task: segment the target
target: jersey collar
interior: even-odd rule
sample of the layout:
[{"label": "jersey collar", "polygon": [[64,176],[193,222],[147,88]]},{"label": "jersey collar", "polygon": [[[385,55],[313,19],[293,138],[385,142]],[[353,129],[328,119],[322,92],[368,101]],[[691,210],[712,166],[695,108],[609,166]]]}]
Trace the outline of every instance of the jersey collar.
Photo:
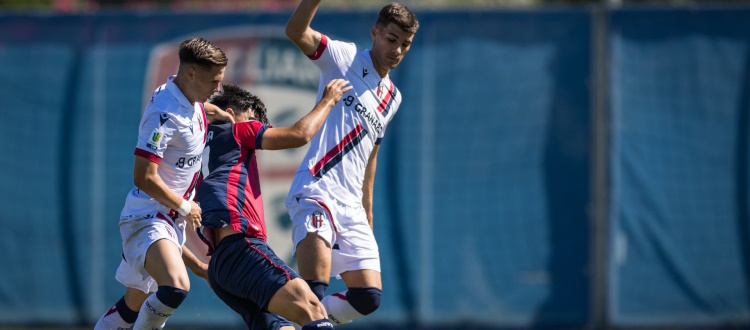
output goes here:
[{"label": "jersey collar", "polygon": [[190,108],[194,108],[194,105],[190,103],[179,88],[172,80],[177,76],[173,75],[168,77],[166,85],[167,88],[170,92],[178,101],[182,106]]},{"label": "jersey collar", "polygon": [[[377,77],[378,76],[377,72],[374,67],[374,64],[371,57],[369,49],[365,49],[362,53],[364,57],[370,65],[373,70]],[[390,79],[389,77],[390,71],[386,76],[381,79],[382,80],[386,80]]]}]

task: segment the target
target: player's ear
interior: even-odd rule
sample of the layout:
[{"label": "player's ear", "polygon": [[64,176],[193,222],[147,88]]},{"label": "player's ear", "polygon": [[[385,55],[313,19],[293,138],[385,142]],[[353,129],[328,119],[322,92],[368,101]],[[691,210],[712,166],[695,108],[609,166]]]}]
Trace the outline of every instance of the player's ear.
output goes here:
[{"label": "player's ear", "polygon": [[224,110],[232,116],[235,117],[236,115],[235,111],[230,107],[229,107]]},{"label": "player's ear", "polygon": [[377,26],[373,26],[373,28],[371,30],[371,37],[373,40],[374,41],[376,37],[378,30]]},{"label": "player's ear", "polygon": [[195,78],[196,70],[194,66],[188,66],[187,69],[186,73],[188,78],[193,79]]}]

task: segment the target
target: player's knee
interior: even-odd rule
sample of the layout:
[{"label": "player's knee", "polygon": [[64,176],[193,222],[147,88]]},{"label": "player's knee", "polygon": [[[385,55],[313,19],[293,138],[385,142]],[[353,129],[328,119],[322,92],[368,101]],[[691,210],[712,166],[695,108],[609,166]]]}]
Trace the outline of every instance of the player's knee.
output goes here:
[{"label": "player's knee", "polygon": [[318,320],[327,318],[328,316],[325,309],[324,305],[318,300],[314,299],[310,300],[309,299],[310,311],[310,316],[311,320]]},{"label": "player's knee", "polygon": [[190,282],[189,277],[187,273],[181,273],[176,274],[170,274],[169,280],[162,283],[158,283],[162,286],[167,286],[177,288],[183,290],[187,292],[190,291]]},{"label": "player's knee", "polygon": [[367,315],[372,313],[379,307],[381,299],[382,293],[380,289],[373,287],[362,287],[360,288],[349,288],[346,294],[347,301],[356,311],[363,315]]},{"label": "player's knee", "polygon": [[185,299],[189,291],[170,286],[159,286],[156,295],[157,299],[162,303],[168,307],[176,309]]}]

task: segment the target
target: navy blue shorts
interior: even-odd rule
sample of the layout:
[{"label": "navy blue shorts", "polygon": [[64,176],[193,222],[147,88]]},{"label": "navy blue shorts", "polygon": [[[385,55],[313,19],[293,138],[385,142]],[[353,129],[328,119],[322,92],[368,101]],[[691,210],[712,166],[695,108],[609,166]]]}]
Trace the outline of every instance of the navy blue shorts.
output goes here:
[{"label": "navy blue shorts", "polygon": [[268,312],[267,308],[270,300],[281,287],[299,275],[285,264],[262,239],[245,237],[244,234],[234,234],[226,237],[220,242],[210,260],[208,271],[208,277],[212,288],[219,298],[231,308],[242,316],[249,329],[271,329],[276,330],[285,325],[291,326],[293,323],[278,315]]}]

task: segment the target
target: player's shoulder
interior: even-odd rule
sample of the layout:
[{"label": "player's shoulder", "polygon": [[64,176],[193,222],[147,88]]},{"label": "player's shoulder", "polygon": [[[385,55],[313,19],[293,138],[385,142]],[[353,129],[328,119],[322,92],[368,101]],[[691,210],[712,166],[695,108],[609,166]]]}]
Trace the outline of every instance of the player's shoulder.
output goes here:
[{"label": "player's shoulder", "polygon": [[157,113],[163,113],[173,118],[180,111],[182,106],[177,99],[166,90],[163,90],[159,92],[154,92],[153,96],[146,107],[144,112],[144,116]]},{"label": "player's shoulder", "polygon": [[331,52],[335,52],[340,53],[347,54],[353,57],[358,53],[358,49],[355,43],[336,39],[332,39],[328,38],[327,41],[327,46]]}]

